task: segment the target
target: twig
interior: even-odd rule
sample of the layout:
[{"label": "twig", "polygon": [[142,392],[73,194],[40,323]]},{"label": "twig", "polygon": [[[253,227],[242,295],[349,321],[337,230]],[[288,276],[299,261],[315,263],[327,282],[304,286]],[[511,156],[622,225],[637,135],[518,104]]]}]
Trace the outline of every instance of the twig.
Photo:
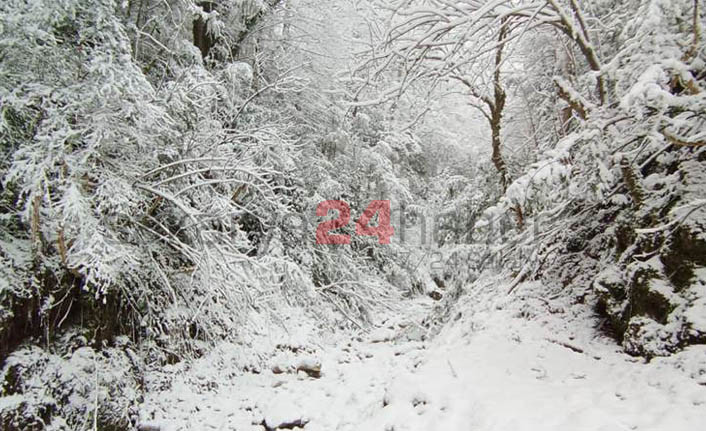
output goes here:
[{"label": "twig", "polygon": [[447,363],[451,371],[452,375],[454,378],[458,378],[458,376],[454,368],[449,359],[447,359]]},{"label": "twig", "polygon": [[561,346],[571,350],[577,353],[583,354],[586,352],[582,348],[572,345],[568,343],[553,339],[547,338],[545,339],[550,342]]}]

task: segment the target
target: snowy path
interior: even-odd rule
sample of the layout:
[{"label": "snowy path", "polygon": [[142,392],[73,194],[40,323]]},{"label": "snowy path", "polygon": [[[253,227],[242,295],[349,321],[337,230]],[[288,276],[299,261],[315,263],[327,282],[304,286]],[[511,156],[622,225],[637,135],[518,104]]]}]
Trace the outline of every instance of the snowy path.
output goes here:
[{"label": "snowy path", "polygon": [[[706,423],[706,376],[702,376],[701,384],[675,369],[674,360],[641,364],[618,352],[618,347],[581,333],[557,335],[558,321],[510,317],[518,310],[509,309],[478,311],[470,317],[463,316],[445,328],[439,336],[428,342],[391,340],[396,331],[384,328],[349,342],[339,342],[314,353],[312,357],[321,364],[321,378],[309,377],[306,373],[275,374],[269,370],[240,376],[216,387],[199,387],[193,383],[177,383],[168,391],[148,399],[145,412],[161,430],[257,430],[294,427],[299,424],[307,431],[348,430],[352,431],[515,430],[698,430]],[[695,346],[689,354],[691,358],[706,354],[705,346]]]}]

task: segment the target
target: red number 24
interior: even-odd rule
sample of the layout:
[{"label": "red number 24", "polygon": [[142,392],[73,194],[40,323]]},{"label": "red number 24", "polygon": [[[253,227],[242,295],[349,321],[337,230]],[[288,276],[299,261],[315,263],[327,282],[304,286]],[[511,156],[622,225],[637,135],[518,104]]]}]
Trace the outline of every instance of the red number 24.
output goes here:
[{"label": "red number 24", "polygon": [[[379,244],[390,244],[390,239],[394,233],[394,229],[391,225],[390,208],[390,200],[374,200],[368,206],[361,216],[356,222],[356,235],[363,236],[377,236]],[[350,206],[345,202],[338,200],[328,200],[320,203],[317,207],[316,215],[320,217],[325,217],[331,209],[338,212],[338,218],[322,222],[318,225],[316,233],[316,244],[350,244],[351,240],[350,235],[340,234],[328,234],[329,231],[346,226],[350,221]],[[370,222],[377,212],[378,220],[377,226],[369,226]]]}]

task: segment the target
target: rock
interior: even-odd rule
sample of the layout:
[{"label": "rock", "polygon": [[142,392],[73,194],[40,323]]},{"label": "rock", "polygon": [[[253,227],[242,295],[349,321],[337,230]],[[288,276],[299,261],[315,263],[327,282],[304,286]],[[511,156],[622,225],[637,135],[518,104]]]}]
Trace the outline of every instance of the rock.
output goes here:
[{"label": "rock", "polygon": [[379,328],[371,332],[369,339],[371,343],[377,343],[386,342],[390,341],[394,339],[396,334],[393,330],[386,328]]},{"label": "rock", "polygon": [[296,372],[302,371],[310,377],[317,378],[321,378],[321,363],[314,359],[307,358],[300,360],[296,367]]},{"label": "rock", "polygon": [[296,427],[304,427],[310,420],[302,415],[300,406],[296,405],[287,395],[280,394],[275,396],[264,410],[264,418],[261,424],[269,431],[288,429],[293,429]]},{"label": "rock", "polygon": [[647,317],[637,316],[630,319],[624,334],[623,345],[626,352],[632,355],[650,358],[657,356],[667,356],[678,350],[678,340],[673,330]]},{"label": "rock", "polygon": [[441,300],[443,296],[441,292],[434,290],[436,291],[433,291],[428,294],[433,300],[437,301]]},{"label": "rock", "polygon": [[262,424],[265,428],[268,431],[282,430],[287,429],[304,428],[308,422],[302,419],[298,419],[291,422],[283,422],[276,426],[270,426],[265,420]]}]

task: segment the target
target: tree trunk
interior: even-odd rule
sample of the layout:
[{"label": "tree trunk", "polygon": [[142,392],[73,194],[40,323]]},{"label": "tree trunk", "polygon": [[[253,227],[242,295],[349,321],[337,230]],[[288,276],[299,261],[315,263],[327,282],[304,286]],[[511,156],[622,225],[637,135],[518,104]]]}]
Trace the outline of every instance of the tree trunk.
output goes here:
[{"label": "tree trunk", "polygon": [[[203,59],[206,59],[210,50],[215,44],[215,39],[207,30],[207,22],[200,16],[193,21],[193,43],[200,51]],[[214,3],[210,1],[204,1],[197,4],[202,8],[204,12],[209,13],[213,11],[214,7]]]},{"label": "tree trunk", "polygon": [[498,45],[495,57],[495,68],[493,78],[493,101],[489,105],[491,113],[490,117],[492,152],[492,161],[500,176],[501,185],[503,192],[506,190],[509,182],[506,166],[501,150],[501,128],[502,116],[506,99],[506,95],[501,84],[500,70],[502,62],[502,51],[507,34],[508,29],[507,24],[507,20],[503,20],[501,26],[498,38]]}]

